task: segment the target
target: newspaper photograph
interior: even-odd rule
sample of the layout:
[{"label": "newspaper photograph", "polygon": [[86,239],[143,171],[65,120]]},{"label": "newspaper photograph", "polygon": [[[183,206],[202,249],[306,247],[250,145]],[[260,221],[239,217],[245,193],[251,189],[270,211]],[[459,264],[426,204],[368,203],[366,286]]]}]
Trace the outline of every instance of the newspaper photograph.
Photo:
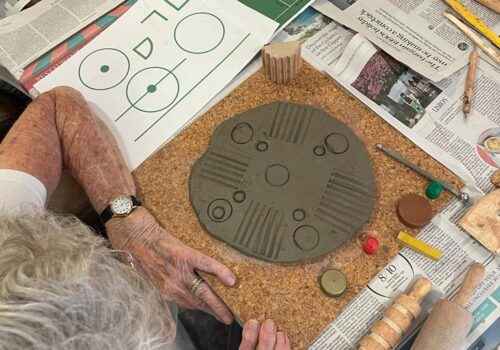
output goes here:
[{"label": "newspaper photograph", "polygon": [[[301,40],[303,56],[308,62],[331,77],[385,120],[462,179],[468,192],[477,199],[494,188],[488,179],[499,166],[496,149],[500,129],[499,102],[495,97],[500,93],[500,71],[487,60],[480,60],[476,81],[473,109],[466,122],[462,110],[462,98],[464,93],[466,69],[460,69],[449,77],[435,83],[381,51],[365,38],[311,8],[301,15],[275,38],[282,41]],[[417,320],[397,349],[408,350],[433,305],[441,298],[451,299],[456,295],[466,271],[472,262],[477,261],[486,266],[485,277],[467,306],[475,318],[471,331],[462,350],[496,350],[500,341],[498,326],[500,314],[500,261],[457,225],[467,207],[461,202],[454,200],[417,234],[418,238],[445,253],[439,262],[435,262],[407,248],[402,249],[349,305],[309,346],[309,350],[355,350],[359,341],[369,330],[399,293],[406,292],[419,277],[427,277],[433,282],[433,290],[423,303],[424,314]]]},{"label": "newspaper photograph", "polygon": [[319,56],[308,48],[308,42],[303,46],[304,56],[337,81],[351,93],[404,135],[458,176],[464,182],[466,189],[476,199],[494,188],[489,179],[499,166],[499,153],[496,149],[500,128],[499,103],[496,97],[500,92],[500,70],[488,60],[479,59],[475,87],[475,101],[469,116],[466,121],[462,109],[467,67],[463,68],[446,79],[433,83],[419,74],[378,49],[360,34],[356,34],[347,45],[341,57],[336,61],[332,62],[329,57]]},{"label": "newspaper photograph", "polygon": [[[53,0],[49,1],[42,1],[24,11],[0,20],[0,64],[9,70],[19,80],[23,68],[76,32],[80,30],[120,4],[124,0],[102,0],[86,1],[64,0]],[[13,0],[6,0],[13,4]]]},{"label": "newspaper photograph", "polygon": [[[348,91],[417,145],[459,177],[465,185],[466,191],[476,198],[492,190],[493,186],[489,179],[499,166],[500,153],[496,150],[500,128],[500,116],[497,112],[500,107],[500,101],[496,98],[500,93],[500,70],[488,60],[480,59],[475,84],[475,101],[467,121],[462,112],[462,104],[465,87],[466,67],[437,83],[432,82],[380,50],[364,37],[331,20],[328,24],[304,41],[302,47],[303,57],[320,70],[332,77]],[[311,29],[302,28],[304,34],[315,30],[319,23],[324,23],[324,15],[312,9],[306,12],[288,26],[293,28],[307,19]],[[297,35],[290,35],[286,29],[275,38],[283,41],[297,40]]]},{"label": "newspaper photograph", "polygon": [[[312,5],[319,11],[363,35],[367,39],[394,58],[412,69],[421,75],[435,82],[447,77],[468,64],[470,51],[473,44],[465,35],[445,18],[442,13],[450,9],[442,0],[405,1],[397,0],[319,0]],[[500,30],[500,15],[492,11],[473,0],[464,0],[463,4],[471,10],[498,34]]]},{"label": "newspaper photograph", "polygon": [[7,17],[20,12],[30,1],[31,0],[3,0],[0,4],[0,19]]}]

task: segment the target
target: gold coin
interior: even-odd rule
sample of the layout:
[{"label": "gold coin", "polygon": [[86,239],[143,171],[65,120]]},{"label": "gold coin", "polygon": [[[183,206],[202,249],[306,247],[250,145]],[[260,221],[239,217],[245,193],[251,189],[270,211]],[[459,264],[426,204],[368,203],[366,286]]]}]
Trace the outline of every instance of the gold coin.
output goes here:
[{"label": "gold coin", "polygon": [[329,296],[333,297],[337,297],[341,295],[345,292],[347,285],[347,280],[345,275],[341,271],[332,269],[324,272],[321,277],[321,287],[324,293]]}]

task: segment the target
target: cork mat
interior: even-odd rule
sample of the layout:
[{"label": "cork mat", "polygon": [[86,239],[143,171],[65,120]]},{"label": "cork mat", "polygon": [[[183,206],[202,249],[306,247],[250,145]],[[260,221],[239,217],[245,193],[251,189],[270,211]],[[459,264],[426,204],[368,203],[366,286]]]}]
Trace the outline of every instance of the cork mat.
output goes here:
[{"label": "cork mat", "polygon": [[[236,288],[226,288],[208,275],[207,279],[215,290],[242,321],[254,318],[261,320],[272,317],[290,336],[294,349],[304,349],[400,250],[396,237],[399,231],[407,228],[400,223],[395,212],[395,206],[399,198],[404,194],[412,192],[423,194],[428,181],[374,149],[377,143],[382,143],[394,149],[427,171],[458,188],[461,184],[456,177],[336,84],[309,65],[304,62],[298,77],[290,85],[277,85],[266,79],[260,70],[139,167],[134,173],[141,199],[167,230],[187,244],[227,264],[239,278]],[[283,101],[304,104],[319,108],[336,117],[352,129],[366,146],[371,157],[375,179],[375,198],[371,218],[362,228],[359,235],[329,254],[311,261],[289,264],[276,264],[268,263],[246,256],[208,234],[202,228],[190,203],[188,185],[191,168],[197,159],[204,153],[213,132],[221,122],[245,111],[274,101]],[[348,288],[341,298],[329,298],[322,293],[319,284],[319,276],[325,269],[334,268],[342,270],[348,278]],[[362,244],[368,235],[376,236],[381,246],[375,255],[367,256],[362,249]],[[452,198],[446,193],[432,203],[435,214]]]}]

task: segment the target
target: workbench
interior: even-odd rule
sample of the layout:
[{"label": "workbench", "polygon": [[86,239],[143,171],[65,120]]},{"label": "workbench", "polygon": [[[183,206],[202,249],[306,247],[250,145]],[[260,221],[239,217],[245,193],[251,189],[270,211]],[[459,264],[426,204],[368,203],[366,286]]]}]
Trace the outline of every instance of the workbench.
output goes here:
[{"label": "workbench", "polygon": [[[235,272],[238,282],[235,288],[227,288],[210,276],[206,279],[240,320],[273,318],[280,328],[288,333],[295,349],[304,349],[399,251],[401,247],[396,241],[397,234],[402,230],[417,232],[407,228],[399,222],[395,210],[396,203],[403,194],[413,192],[423,195],[428,181],[375,149],[375,144],[382,143],[394,149],[413,162],[437,177],[457,188],[461,187],[459,179],[335,83],[308,64],[304,62],[298,78],[288,85],[277,85],[267,80],[261,71],[257,72],[145,162],[135,171],[134,175],[143,204],[154,214],[167,231],[198,250],[223,262]],[[188,181],[192,165],[205,151],[213,131],[222,121],[255,107],[277,101],[284,101],[304,104],[323,109],[349,126],[365,144],[372,160],[376,186],[374,205],[370,220],[365,224],[357,237],[352,239],[332,253],[312,261],[289,264],[271,264],[246,256],[211,236],[203,230],[189,201]],[[322,293],[319,283],[321,272],[331,268],[339,269],[348,277],[347,291],[340,298],[330,298]],[[368,235],[377,237],[381,247],[375,255],[366,255],[361,246]],[[434,214],[441,210],[452,197],[447,193],[443,193],[440,198],[432,202]]]}]

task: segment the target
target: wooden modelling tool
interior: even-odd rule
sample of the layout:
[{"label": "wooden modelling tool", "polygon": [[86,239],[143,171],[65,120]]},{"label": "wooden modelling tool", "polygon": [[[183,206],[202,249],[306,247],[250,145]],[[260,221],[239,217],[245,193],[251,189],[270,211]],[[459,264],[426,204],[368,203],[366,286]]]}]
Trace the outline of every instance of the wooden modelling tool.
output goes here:
[{"label": "wooden modelling tool", "polygon": [[474,319],[470,312],[464,308],[474,290],[482,280],[484,273],[484,266],[477,262],[472,264],[467,272],[459,291],[457,295],[453,301],[443,300],[438,301],[422,328],[411,349],[412,350],[428,350],[432,349],[447,350],[454,350],[461,349],[461,346],[467,335]]},{"label": "wooden modelling tool", "polygon": [[492,253],[496,255],[500,254],[500,189],[496,189],[496,190],[486,195],[471,208],[468,210],[459,223],[461,227],[477,240]]},{"label": "wooden modelling tool", "polygon": [[471,52],[468,71],[466,81],[465,93],[464,98],[463,111],[466,119],[471,110],[471,106],[473,98],[473,94],[474,84],[477,68],[478,52],[475,46]]},{"label": "wooden modelling tool", "polygon": [[278,43],[265,46],[261,51],[263,67],[266,76],[275,83],[282,84],[288,83],[297,76],[301,62],[301,45],[299,41],[291,41],[293,42]]},{"label": "wooden modelling tool", "polygon": [[445,4],[446,3],[454,10],[472,26],[478,31],[480,32],[487,38],[496,46],[500,48],[500,39],[495,32],[471,11],[466,7],[458,0],[444,0]]},{"label": "wooden modelling tool", "polygon": [[500,0],[475,0],[478,2],[488,8],[494,11],[498,14],[500,14]]},{"label": "wooden modelling tool", "polygon": [[426,278],[420,278],[414,285],[408,295],[402,293],[397,297],[392,305],[384,311],[383,318],[377,321],[371,329],[371,333],[362,338],[359,344],[358,350],[388,350],[393,348],[397,345],[404,334],[410,328],[413,321],[420,315],[422,310],[420,306],[421,301],[425,298],[432,289],[432,283]]},{"label": "wooden modelling tool", "polygon": [[459,29],[472,41],[486,53],[490,58],[494,60],[496,64],[500,64],[500,55],[495,48],[490,45],[489,43],[484,41],[478,34],[465,24],[456,17],[449,13],[445,12],[442,14]]}]

